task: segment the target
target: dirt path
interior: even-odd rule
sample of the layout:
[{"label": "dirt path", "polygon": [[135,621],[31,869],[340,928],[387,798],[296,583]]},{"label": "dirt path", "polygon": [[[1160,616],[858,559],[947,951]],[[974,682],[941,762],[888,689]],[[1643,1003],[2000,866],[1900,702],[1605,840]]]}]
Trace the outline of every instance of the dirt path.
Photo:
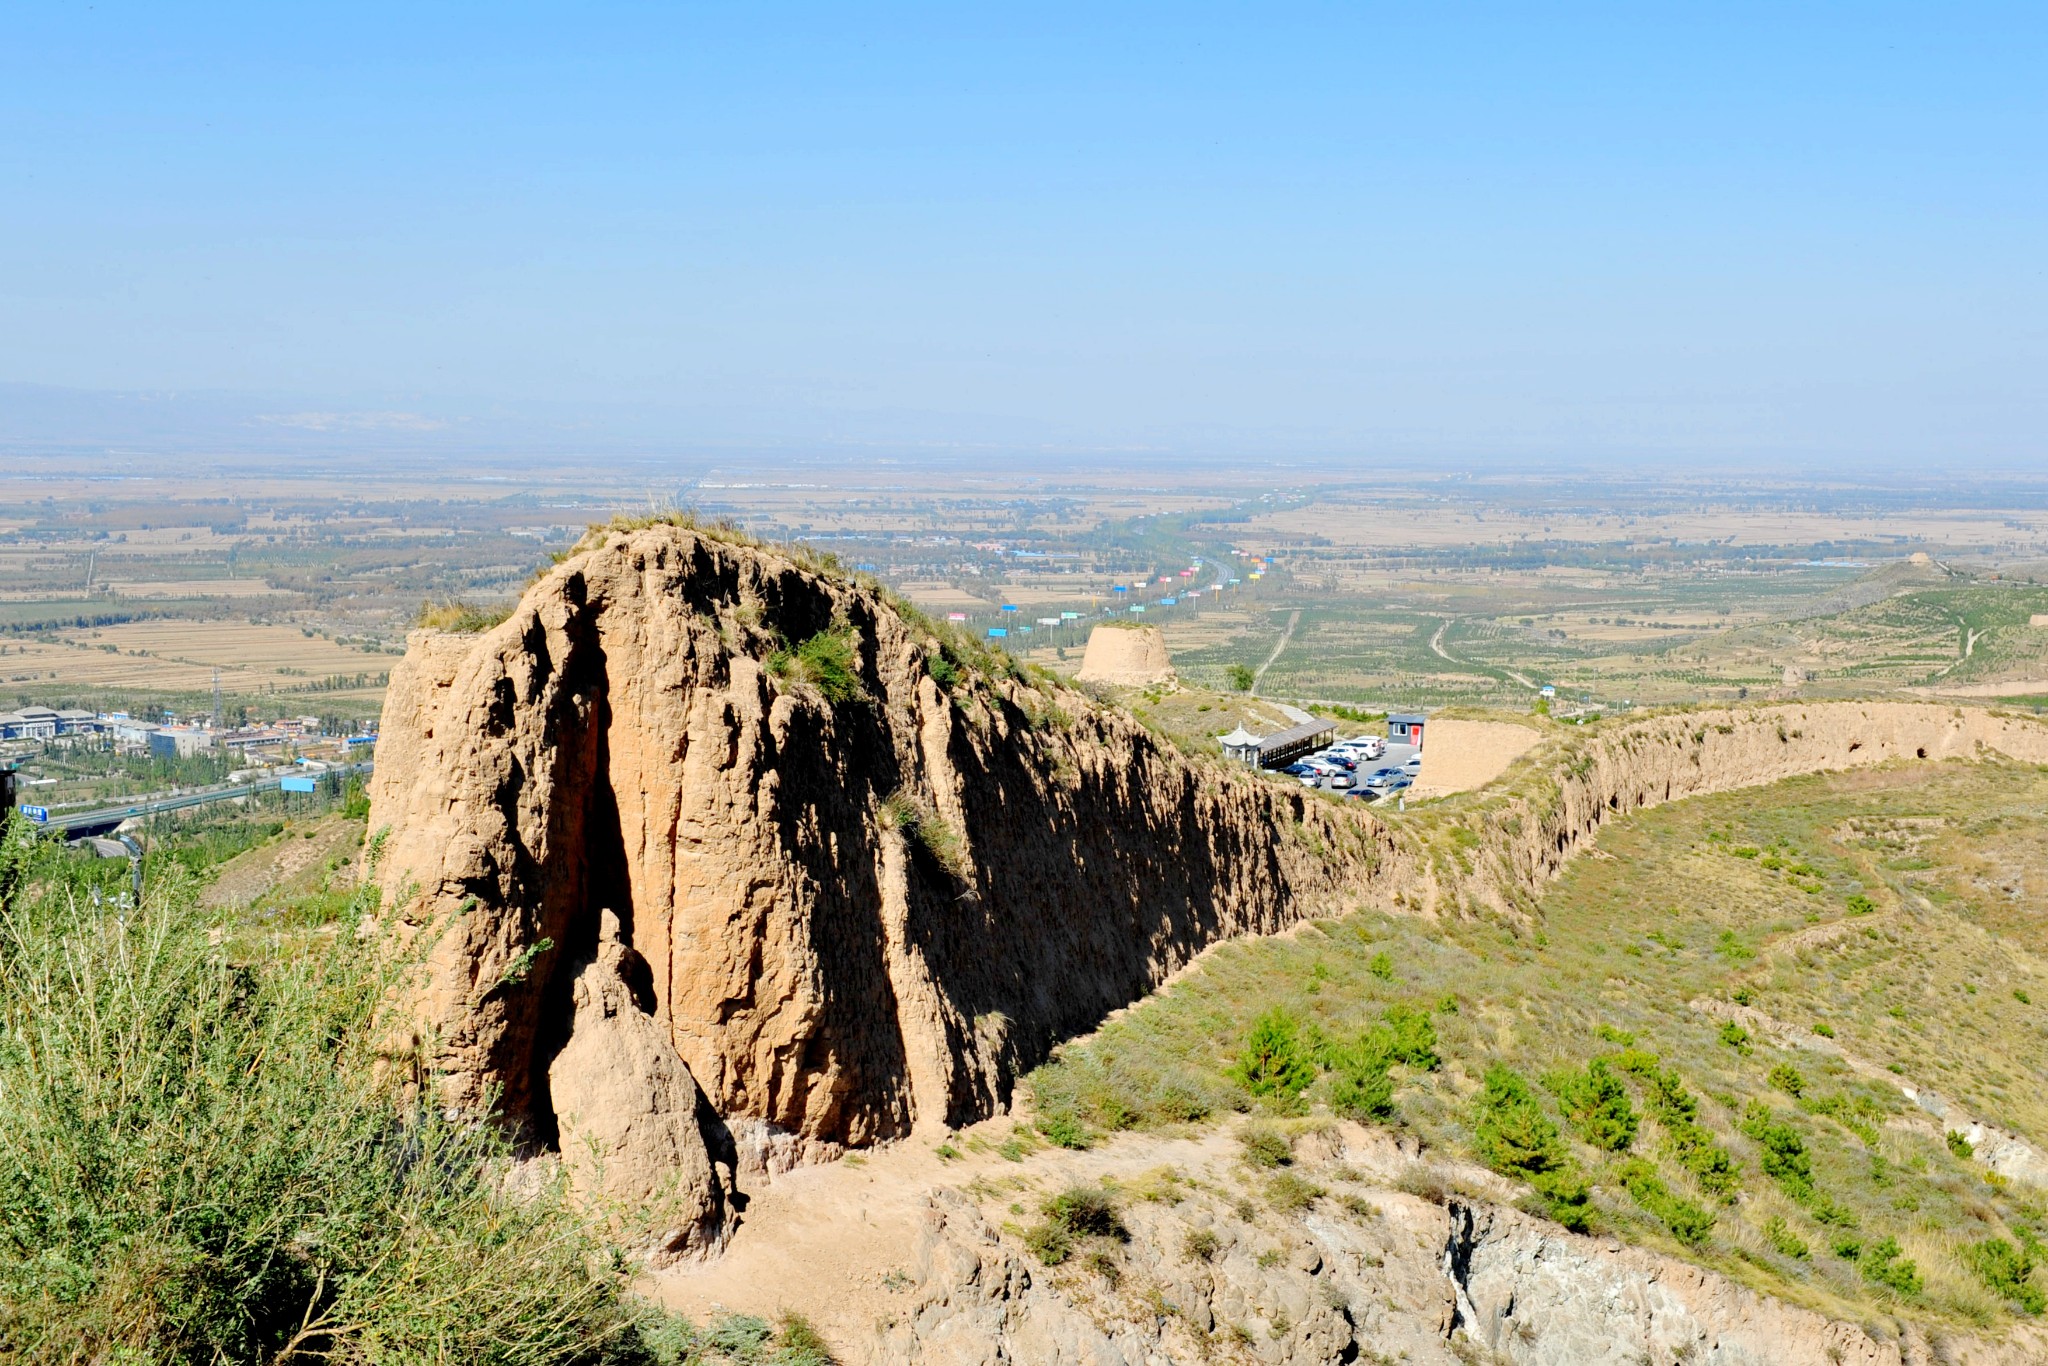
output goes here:
[{"label": "dirt path", "polygon": [[1271,653],[1255,672],[1252,685],[1249,691],[1250,695],[1257,695],[1260,683],[1268,669],[1276,662],[1289,643],[1301,616],[1301,609],[1295,609],[1291,613],[1281,638]]},{"label": "dirt path", "polygon": [[1502,666],[1479,665],[1455,657],[1445,649],[1442,642],[1451,622],[1451,618],[1443,618],[1437,630],[1430,639],[1429,646],[1434,653],[1448,662],[1463,668],[1502,672],[1521,685],[1533,691],[1539,690],[1539,685],[1518,671]]},{"label": "dirt path", "polygon": [[1930,678],[1941,678],[1970,659],[1981,634],[1959,620],[1958,624],[1963,640],[1963,647],[1959,656],[1948,665],[1934,673]]},{"label": "dirt path", "polygon": [[[1025,1135],[1034,1148],[1013,1160],[1000,1150],[1020,1129],[1016,1118],[998,1117],[958,1132],[946,1145],[959,1156],[942,1159],[931,1141],[915,1139],[774,1177],[748,1179],[750,1200],[741,1226],[719,1258],[650,1275],[644,1288],[664,1304],[698,1319],[729,1310],[772,1318],[784,1308],[803,1312],[851,1362],[860,1362],[877,1322],[901,1306],[914,1266],[929,1193],[942,1188],[962,1190],[978,1201],[992,1222],[1030,1223],[1043,1196],[1077,1182],[1094,1184],[1106,1176],[1129,1182],[1163,1165],[1182,1170],[1220,1169],[1236,1159],[1237,1145],[1218,1127],[1189,1138],[1129,1133],[1084,1153],[1054,1148]],[[1021,1216],[1010,1210],[1012,1203],[1032,1212]]]}]

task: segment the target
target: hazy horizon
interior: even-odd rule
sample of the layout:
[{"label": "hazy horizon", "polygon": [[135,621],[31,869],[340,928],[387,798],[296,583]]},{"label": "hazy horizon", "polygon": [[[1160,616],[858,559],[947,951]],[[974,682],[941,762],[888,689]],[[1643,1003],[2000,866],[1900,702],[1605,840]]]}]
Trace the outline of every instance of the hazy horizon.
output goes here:
[{"label": "hazy horizon", "polygon": [[893,6],[436,11],[373,5],[325,16],[226,5],[196,14],[103,4],[0,18],[0,158],[12,200],[0,223],[0,451],[34,455],[329,454],[701,461],[803,454],[1005,462],[1106,459],[1613,469],[1713,467],[1836,474],[2041,470],[2048,422],[2048,151],[2047,13],[2015,4],[1797,14],[1757,5],[1690,17],[1602,7],[1419,15],[1387,7],[1057,7],[1016,14]]}]

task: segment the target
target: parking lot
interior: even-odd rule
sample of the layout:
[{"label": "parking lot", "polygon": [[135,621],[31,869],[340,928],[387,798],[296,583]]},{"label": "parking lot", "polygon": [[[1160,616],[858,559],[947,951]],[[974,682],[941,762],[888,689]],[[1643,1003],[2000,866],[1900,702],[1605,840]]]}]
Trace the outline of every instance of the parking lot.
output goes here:
[{"label": "parking lot", "polygon": [[[1351,782],[1343,786],[1331,786],[1331,779],[1319,778],[1312,783],[1304,780],[1304,785],[1330,791],[1335,795],[1347,795],[1352,791],[1365,787],[1366,781],[1374,772],[1387,767],[1401,767],[1413,756],[1420,752],[1417,746],[1404,743],[1389,743],[1385,755],[1377,760],[1361,760],[1354,771],[1348,775]],[[1328,751],[1318,751],[1314,754],[1305,756],[1298,762],[1310,762]],[[1406,770],[1411,777],[1419,776],[1418,770]],[[1387,797],[1396,797],[1398,793],[1387,793]]]}]

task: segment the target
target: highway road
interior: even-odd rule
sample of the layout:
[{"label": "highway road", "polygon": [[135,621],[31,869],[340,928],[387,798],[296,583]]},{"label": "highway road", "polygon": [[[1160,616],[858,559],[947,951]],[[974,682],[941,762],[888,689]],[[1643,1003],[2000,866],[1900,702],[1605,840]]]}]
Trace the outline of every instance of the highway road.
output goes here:
[{"label": "highway road", "polygon": [[[108,833],[126,820],[195,807],[277,789],[278,778],[266,778],[261,780],[227,785],[161,797],[147,797],[116,805],[76,811],[52,811],[47,821],[39,823],[45,830],[60,831],[71,837]],[[345,777],[374,770],[372,761],[326,769],[324,773],[297,775],[319,778],[331,773]]]}]

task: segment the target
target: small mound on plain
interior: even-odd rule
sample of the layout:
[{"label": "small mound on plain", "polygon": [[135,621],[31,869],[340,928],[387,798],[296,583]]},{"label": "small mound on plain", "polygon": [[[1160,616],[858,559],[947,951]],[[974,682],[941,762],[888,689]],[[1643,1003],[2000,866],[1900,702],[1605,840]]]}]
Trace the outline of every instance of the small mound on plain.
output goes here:
[{"label": "small mound on plain", "polygon": [[1077,678],[1081,681],[1124,686],[1149,686],[1175,681],[1175,674],[1162,634],[1157,627],[1098,627],[1091,632]]}]

